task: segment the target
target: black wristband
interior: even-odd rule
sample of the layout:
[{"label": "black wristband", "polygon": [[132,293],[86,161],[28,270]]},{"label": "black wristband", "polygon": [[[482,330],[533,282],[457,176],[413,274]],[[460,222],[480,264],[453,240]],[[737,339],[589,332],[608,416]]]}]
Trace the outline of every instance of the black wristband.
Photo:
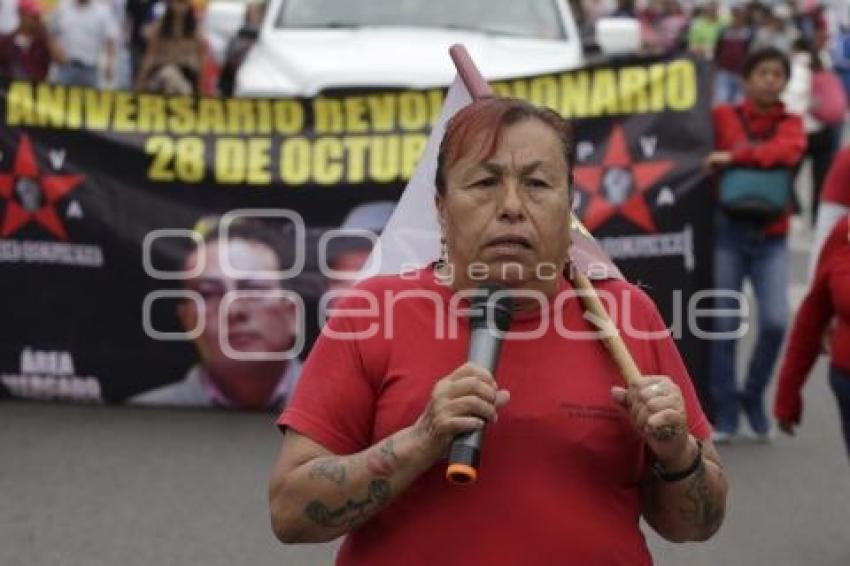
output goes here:
[{"label": "black wristband", "polygon": [[689,467],[681,471],[675,472],[666,472],[660,462],[655,462],[653,465],[654,474],[662,481],[670,483],[679,481],[688,477],[693,474],[703,465],[702,446],[702,442],[698,439],[696,439],[698,450],[697,456]]}]

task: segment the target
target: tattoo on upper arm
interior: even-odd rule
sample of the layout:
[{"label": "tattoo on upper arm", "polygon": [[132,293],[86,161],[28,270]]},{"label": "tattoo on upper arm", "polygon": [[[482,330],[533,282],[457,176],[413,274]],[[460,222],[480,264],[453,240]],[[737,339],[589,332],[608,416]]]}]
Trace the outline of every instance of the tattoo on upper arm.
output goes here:
[{"label": "tattoo on upper arm", "polygon": [[322,527],[333,528],[345,526],[349,528],[357,527],[368,519],[374,510],[388,502],[391,496],[390,483],[383,479],[375,479],[370,482],[368,488],[368,494],[361,500],[348,499],[345,504],[336,509],[331,509],[325,504],[316,500],[311,501],[305,509],[305,514],[308,518]]},{"label": "tattoo on upper arm", "polygon": [[310,468],[309,475],[310,479],[324,478],[329,480],[341,487],[345,484],[346,476],[346,470],[345,465],[335,458],[321,458],[316,460]]},{"label": "tattoo on upper arm", "polygon": [[699,527],[713,530],[717,528],[722,520],[723,514],[722,506],[717,504],[713,493],[708,483],[708,476],[705,461],[697,469],[692,477],[687,480],[689,482],[683,497],[683,503],[679,509],[681,518],[686,521]]}]

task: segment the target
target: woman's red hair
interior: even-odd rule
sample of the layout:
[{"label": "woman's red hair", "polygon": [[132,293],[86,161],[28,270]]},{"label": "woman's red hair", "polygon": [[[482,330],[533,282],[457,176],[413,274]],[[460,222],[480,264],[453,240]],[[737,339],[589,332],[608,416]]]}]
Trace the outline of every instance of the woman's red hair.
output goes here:
[{"label": "woman's red hair", "polygon": [[475,101],[455,114],[448,123],[438,154],[435,184],[439,195],[444,196],[446,189],[445,173],[459,160],[474,151],[480,159],[486,159],[494,153],[499,143],[501,134],[504,128],[525,120],[536,119],[551,128],[561,142],[569,177],[572,178],[572,172],[574,148],[574,130],[571,124],[551,109],[535,106],[523,100],[512,98],[488,98]]}]

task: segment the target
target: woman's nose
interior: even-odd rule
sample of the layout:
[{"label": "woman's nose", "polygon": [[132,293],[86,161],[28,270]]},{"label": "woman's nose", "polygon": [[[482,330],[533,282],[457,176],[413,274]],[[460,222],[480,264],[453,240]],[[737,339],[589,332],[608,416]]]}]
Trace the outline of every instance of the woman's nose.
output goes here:
[{"label": "woman's nose", "polygon": [[501,209],[501,216],[513,220],[524,218],[523,205],[520,190],[519,181],[509,180],[504,183],[503,189],[501,192],[502,196]]}]

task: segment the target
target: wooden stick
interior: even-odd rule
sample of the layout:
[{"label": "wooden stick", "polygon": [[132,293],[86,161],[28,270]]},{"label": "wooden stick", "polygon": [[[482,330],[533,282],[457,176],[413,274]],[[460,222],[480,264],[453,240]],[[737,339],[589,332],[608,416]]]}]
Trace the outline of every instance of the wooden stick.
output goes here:
[{"label": "wooden stick", "polygon": [[449,48],[449,53],[455,65],[457,71],[473,100],[478,100],[488,98],[493,98],[494,94],[489,84],[483,77],[475,65],[464,45],[460,44],[455,44]]},{"label": "wooden stick", "polygon": [[608,313],[604,307],[588,277],[578,269],[574,269],[572,278],[575,288],[580,291],[580,299],[587,313],[586,318],[603,333],[600,339],[617,366],[627,386],[635,385],[642,374],[639,369]]},{"label": "wooden stick", "polygon": [[[578,269],[573,269],[573,282],[576,288],[580,290],[580,299],[587,313],[585,317],[602,332],[602,341],[618,368],[627,385],[635,384],[641,375],[640,371],[609,315],[602,304],[589,278]],[[458,73],[474,101],[495,96],[489,85],[478,70],[465,47],[461,44],[454,44],[449,51]]]}]

